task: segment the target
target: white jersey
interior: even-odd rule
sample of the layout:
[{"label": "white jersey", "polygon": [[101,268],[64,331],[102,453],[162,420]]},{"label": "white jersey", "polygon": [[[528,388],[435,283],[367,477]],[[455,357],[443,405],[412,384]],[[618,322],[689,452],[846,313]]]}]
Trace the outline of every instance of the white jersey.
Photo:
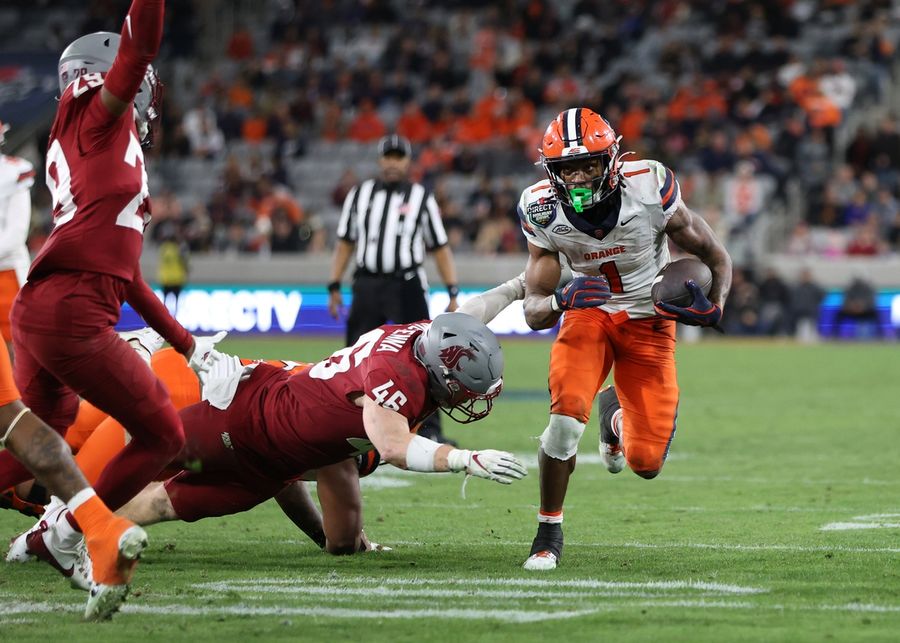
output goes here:
[{"label": "white jersey", "polygon": [[26,244],[27,235],[30,227],[31,207],[30,189],[33,185],[35,172],[31,163],[22,158],[0,155],[0,271],[15,270],[20,285],[24,284],[30,263],[30,258]]},{"label": "white jersey", "polygon": [[655,160],[622,162],[620,184],[621,204],[615,225],[610,229],[597,228],[569,209],[567,214],[548,181],[536,183],[523,191],[518,204],[520,222],[528,242],[545,250],[557,252],[565,259],[575,276],[606,276],[613,295],[601,308],[612,315],[624,311],[630,319],[655,315],[650,293],[656,274],[671,261],[664,228],[681,201],[679,185],[672,171]]}]

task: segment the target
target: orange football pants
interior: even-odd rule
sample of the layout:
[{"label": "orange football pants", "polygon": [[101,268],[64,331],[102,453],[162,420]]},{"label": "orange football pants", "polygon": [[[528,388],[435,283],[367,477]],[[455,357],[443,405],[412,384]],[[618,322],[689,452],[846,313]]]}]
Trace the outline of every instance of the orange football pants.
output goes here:
[{"label": "orange football pants", "polygon": [[18,277],[15,270],[0,270],[0,333],[6,338],[11,338],[11,333],[10,314],[13,302],[20,288]]},{"label": "orange football pants", "polygon": [[0,333],[0,407],[17,400],[21,397],[14,381],[12,366],[4,337],[5,333]]},{"label": "orange football pants", "polygon": [[[75,460],[89,482],[97,480],[106,465],[127,444],[127,433],[121,424],[86,401],[81,401],[75,423],[68,429],[65,438],[76,453]],[[189,406],[200,402],[200,390],[199,381],[184,357],[171,347],[155,352],[151,359],[151,369],[167,389],[174,406],[179,411]],[[294,372],[305,369],[309,364],[269,360],[268,364]],[[165,471],[161,474],[165,480],[172,473]],[[253,360],[241,360],[246,364]],[[185,432],[192,430],[188,425]]]},{"label": "orange football pants", "polygon": [[566,311],[558,336],[551,349],[549,380],[551,399],[551,413],[571,417],[587,424],[596,395],[612,369],[617,394],[623,411],[622,446],[629,467],[636,472],[648,472],[661,470],[674,435],[679,394],[675,362],[675,322],[655,317],[631,320],[623,313],[611,315],[597,308]]}]

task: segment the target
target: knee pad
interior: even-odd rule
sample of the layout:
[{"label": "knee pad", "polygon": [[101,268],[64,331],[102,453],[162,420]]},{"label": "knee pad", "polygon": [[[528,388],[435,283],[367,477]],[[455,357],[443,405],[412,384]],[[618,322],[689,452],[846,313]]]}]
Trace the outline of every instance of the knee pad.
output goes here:
[{"label": "knee pad", "polygon": [[568,460],[576,454],[578,444],[585,429],[585,424],[572,417],[563,415],[551,414],[549,424],[540,437],[542,449],[546,455],[559,460]]}]

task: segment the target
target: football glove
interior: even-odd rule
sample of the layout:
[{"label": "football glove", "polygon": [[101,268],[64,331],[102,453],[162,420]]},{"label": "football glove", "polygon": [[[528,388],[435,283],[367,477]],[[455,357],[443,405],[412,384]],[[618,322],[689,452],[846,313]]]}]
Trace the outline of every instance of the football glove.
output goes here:
[{"label": "football glove", "polygon": [[447,455],[448,466],[450,470],[455,472],[464,471],[468,475],[484,478],[503,484],[509,484],[527,475],[527,468],[510,453],[491,449],[476,451],[453,449]]},{"label": "football glove", "polygon": [[551,306],[555,312],[580,308],[591,308],[601,306],[607,302],[611,294],[610,287],[607,279],[602,276],[579,276],[556,290],[551,301]]},{"label": "football glove", "polygon": [[681,307],[663,302],[653,304],[657,314],[664,318],[688,325],[706,327],[712,327],[722,332],[720,328],[717,326],[722,316],[722,309],[708,299],[699,286],[693,280],[685,281],[686,288],[691,292],[693,299],[690,307]]},{"label": "football glove", "polygon": [[194,344],[194,349],[188,361],[189,365],[196,374],[209,370],[212,362],[212,355],[215,345],[227,335],[227,331],[222,331],[212,336],[193,336]]}]

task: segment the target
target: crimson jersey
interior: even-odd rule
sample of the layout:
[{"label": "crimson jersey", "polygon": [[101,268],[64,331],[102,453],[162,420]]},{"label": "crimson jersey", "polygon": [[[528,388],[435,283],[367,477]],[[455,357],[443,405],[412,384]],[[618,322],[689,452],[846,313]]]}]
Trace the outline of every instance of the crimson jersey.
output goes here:
[{"label": "crimson jersey", "polygon": [[256,391],[248,399],[241,395],[242,384],[228,413],[246,414],[250,419],[228,437],[242,460],[259,474],[285,481],[296,479],[306,471],[331,464],[373,449],[363,426],[362,408],[352,401],[362,392],[382,406],[400,413],[412,428],[437,409],[430,395],[427,371],[412,353],[415,340],[428,326],[428,321],[410,324],[380,327],[363,335],[354,345],[336,352],[331,357],[295,374],[266,365],[258,366],[247,384]]},{"label": "crimson jersey", "polygon": [[134,278],[141,252],[143,230],[150,213],[148,181],[142,151],[131,109],[120,117],[112,115],[101,101],[100,90],[104,82],[104,74],[92,73],[77,78],[63,92],[51,131],[46,163],[46,181],[52,195],[54,228],[32,265],[28,280],[36,280],[55,271],[93,272],[112,275],[129,282]]}]

